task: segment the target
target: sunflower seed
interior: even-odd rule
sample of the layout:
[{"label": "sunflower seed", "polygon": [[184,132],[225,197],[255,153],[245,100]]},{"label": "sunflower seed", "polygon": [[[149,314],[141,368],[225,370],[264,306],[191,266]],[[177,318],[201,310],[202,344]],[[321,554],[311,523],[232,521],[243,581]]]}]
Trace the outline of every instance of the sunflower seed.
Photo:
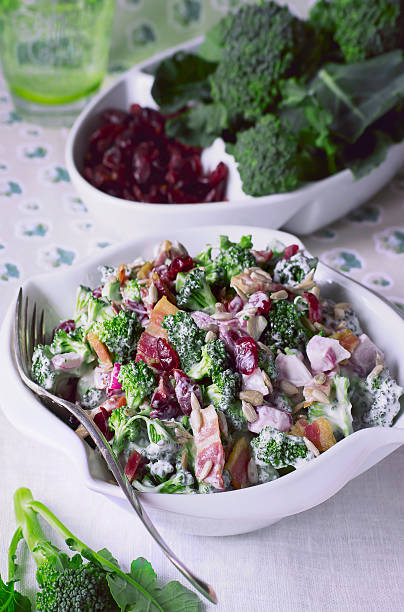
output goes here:
[{"label": "sunflower seed", "polygon": [[262,283],[269,284],[273,281],[272,280],[269,276],[269,278],[263,275],[258,271],[252,271],[250,274],[251,279]]},{"label": "sunflower seed", "polygon": [[258,339],[262,334],[266,328],[268,324],[267,320],[262,315],[258,315],[250,318],[247,322],[247,330],[250,335],[254,340],[258,340]]},{"label": "sunflower seed", "polygon": [[244,401],[248,402],[254,406],[258,406],[262,404],[263,402],[263,394],[260,392],[256,390],[245,390],[240,392],[239,396],[241,400],[246,400]]},{"label": "sunflower seed", "polygon": [[311,293],[317,297],[317,300],[320,296],[320,288],[316,285],[311,289]]},{"label": "sunflower seed", "polygon": [[202,425],[202,418],[201,411],[199,410],[192,410],[190,416],[190,420],[193,432],[197,434],[200,430]]},{"label": "sunflower seed", "polygon": [[314,322],[314,326],[317,330],[324,331],[324,332],[326,335],[330,335],[334,333],[332,329],[329,328],[318,322]]},{"label": "sunflower seed", "polygon": [[193,411],[200,411],[201,409],[201,405],[198,399],[198,398],[194,392],[191,392],[190,400],[191,402],[191,407]]},{"label": "sunflower seed", "polygon": [[322,391],[318,389],[313,389],[311,394],[314,399],[319,402],[325,404],[330,404],[330,401],[327,395]]},{"label": "sunflower seed", "polygon": [[229,320],[233,318],[233,316],[231,313],[225,312],[217,312],[210,316],[215,320],[222,321]]},{"label": "sunflower seed", "polygon": [[316,457],[320,455],[320,453],[316,446],[307,438],[305,437],[303,437],[305,443],[308,450],[312,452],[314,455]]},{"label": "sunflower seed", "polygon": [[198,479],[198,480],[202,481],[203,480],[209,475],[211,471],[213,466],[213,462],[211,460],[207,460],[203,466],[202,469],[199,474]]},{"label": "sunflower seed", "polygon": [[[178,424],[174,421],[161,421],[164,426],[165,427],[172,428],[176,428]],[[136,412],[135,414],[137,414]]]},{"label": "sunflower seed", "polygon": [[368,376],[370,379],[374,379],[375,378],[381,373],[384,368],[385,367],[381,364],[377,364],[369,374]]},{"label": "sunflower seed", "polygon": [[81,424],[80,424],[75,431],[79,438],[83,440],[89,435],[87,429]]},{"label": "sunflower seed", "polygon": [[272,280],[272,278],[270,274],[266,271],[261,268],[254,268],[254,272],[258,275],[271,282]]},{"label": "sunflower seed", "polygon": [[327,376],[323,373],[319,373],[313,377],[313,381],[314,381],[316,385],[323,385],[326,381]]},{"label": "sunflower seed", "polygon": [[313,324],[308,317],[303,317],[303,319],[308,328],[312,331],[316,331],[316,329]]},{"label": "sunflower seed", "polygon": [[379,352],[377,352],[376,355],[376,366],[379,365],[385,366],[384,365],[384,360]]},{"label": "sunflower seed", "polygon": [[187,449],[184,449],[184,450],[181,457],[181,465],[184,470],[187,470],[188,464],[188,453]]},{"label": "sunflower seed", "polygon": [[341,330],[345,328],[346,326],[346,322],[347,321],[343,320],[341,321],[340,321],[336,327],[337,330]]},{"label": "sunflower seed", "polygon": [[154,283],[152,283],[149,288],[148,295],[148,303],[153,304],[157,302],[158,298],[158,292],[157,288]]},{"label": "sunflower seed", "polygon": [[305,407],[305,401],[301,401],[292,408],[292,413],[295,414]]},{"label": "sunflower seed", "polygon": [[339,302],[334,305],[334,308],[346,310],[351,308],[351,306],[349,302]]},{"label": "sunflower seed", "polygon": [[265,385],[267,386],[269,394],[270,392],[271,394],[273,390],[273,386],[269,376],[265,371],[261,369],[262,377]]},{"label": "sunflower seed", "polygon": [[341,308],[334,307],[334,315],[335,319],[341,320],[339,319],[344,319],[345,315],[345,310]]},{"label": "sunflower seed", "polygon": [[258,416],[256,412],[251,403],[247,402],[243,400],[242,403],[242,411],[244,415],[248,422],[253,423],[258,419]]},{"label": "sunflower seed", "polygon": [[226,418],[222,411],[218,410],[217,409],[217,413],[220,431],[226,439],[228,436],[228,427]]},{"label": "sunflower seed", "polygon": [[207,343],[216,340],[217,336],[213,331],[209,330],[206,334],[205,339],[205,343]]},{"label": "sunflower seed", "polygon": [[273,356],[273,353],[269,347],[265,344],[259,341],[258,343],[257,343],[259,347],[270,355]]},{"label": "sunflower seed", "polygon": [[184,429],[176,427],[174,430],[175,435],[179,437],[182,437],[188,439],[192,439],[193,436],[187,431]]},{"label": "sunflower seed", "polygon": [[272,300],[281,300],[286,299],[288,298],[288,294],[287,291],[282,289],[282,290],[277,291],[270,294],[271,301]]},{"label": "sunflower seed", "polygon": [[256,484],[258,481],[258,473],[257,468],[255,462],[253,458],[251,458],[248,464],[247,470],[247,474],[249,482],[252,484]]},{"label": "sunflower seed", "polygon": [[298,394],[299,392],[297,387],[292,383],[286,380],[282,380],[280,383],[281,390],[288,396],[292,396]]},{"label": "sunflower seed", "polygon": [[239,287],[235,286],[234,287],[234,288],[239,297],[245,302],[249,301],[248,300],[248,297]]},{"label": "sunflower seed", "polygon": [[314,280],[305,280],[295,286],[295,289],[300,289],[309,290],[313,288],[316,284]]},{"label": "sunflower seed", "polygon": [[215,307],[217,312],[225,312],[225,307],[221,302],[217,302],[216,304],[215,302]]}]

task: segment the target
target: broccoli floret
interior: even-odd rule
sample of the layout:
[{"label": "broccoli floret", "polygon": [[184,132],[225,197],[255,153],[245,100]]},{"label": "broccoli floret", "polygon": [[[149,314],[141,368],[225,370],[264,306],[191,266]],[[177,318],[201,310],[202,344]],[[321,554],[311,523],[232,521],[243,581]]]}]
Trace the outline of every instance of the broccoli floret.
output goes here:
[{"label": "broccoli floret", "polygon": [[[14,506],[17,529],[9,548],[9,584],[5,586],[0,577],[0,585],[7,588],[6,593],[3,588],[0,595],[3,610],[31,610],[30,600],[14,590],[15,576],[15,555],[19,541],[24,539],[37,566],[37,580],[39,589],[36,610],[46,612],[117,612],[123,608],[143,610],[155,608],[167,609],[164,602],[169,601],[173,609],[185,609],[189,612],[196,612],[200,609],[198,597],[178,582],[172,582],[162,588],[158,585],[152,566],[143,557],[132,561],[132,570],[129,574],[122,571],[110,552],[105,548],[97,552],[78,538],[42,503],[33,499],[31,491],[22,487],[14,493]],[[69,548],[77,552],[72,558],[55,546],[43,532],[38,516],[64,540]]]},{"label": "broccoli floret", "polygon": [[140,302],[141,298],[140,287],[136,279],[129,279],[126,284],[121,290],[122,298],[127,300],[135,302]]},{"label": "broccoli floret", "polygon": [[349,387],[349,379],[345,377],[337,375],[333,380],[332,388],[332,392],[330,396],[330,404],[323,404],[316,402],[309,407],[308,414],[310,421],[314,420],[320,417],[325,417],[332,425],[334,433],[338,433],[342,434],[346,437],[353,432],[352,423],[352,405],[348,397]]},{"label": "broccoli floret", "polygon": [[193,259],[198,264],[204,267],[206,281],[211,285],[223,285],[225,278],[225,273],[223,269],[216,262],[212,254],[213,246],[206,246],[208,247]]},{"label": "broccoli floret", "polygon": [[282,349],[289,348],[294,348],[301,349],[305,347],[308,341],[313,334],[309,329],[305,327],[302,321],[302,313],[296,304],[287,300],[272,301],[271,310],[268,316],[270,325],[267,335],[267,339],[266,344],[271,348],[278,348]]},{"label": "broccoli floret", "polygon": [[190,377],[197,380],[207,376],[213,377],[219,374],[228,367],[229,361],[228,353],[227,353],[226,348],[222,340],[216,339],[205,344],[202,349],[202,358],[200,362],[192,366],[192,367],[187,373]]},{"label": "broccoli floret", "polygon": [[215,312],[216,299],[211,290],[205,277],[205,271],[201,268],[195,268],[187,273],[178,273],[176,279],[177,305],[182,308],[187,308],[191,310],[200,310],[210,314]]},{"label": "broccoli floret", "polygon": [[145,398],[152,393],[156,385],[156,380],[153,371],[143,360],[136,362],[132,362],[121,366],[118,376],[118,380],[126,394],[127,404],[131,409],[137,409]]},{"label": "broccoli floret", "polygon": [[231,242],[227,236],[220,235],[220,249],[215,259],[215,264],[224,270],[225,277],[229,283],[232,277],[242,272],[245,268],[249,268],[257,265],[256,259],[250,251],[253,245],[252,244],[251,235],[247,235],[242,237],[238,244]]},{"label": "broccoli floret", "polygon": [[118,315],[107,319],[97,325],[95,330],[100,341],[105,343],[113,357],[114,361],[118,361],[120,363],[124,363],[130,360],[136,352],[137,344],[143,329],[135,313],[130,311],[123,311],[121,310]]},{"label": "broccoli floret", "polygon": [[297,468],[314,458],[312,451],[309,451],[302,437],[290,435],[279,431],[267,425],[257,437],[251,441],[251,447],[254,459],[258,465],[262,464],[264,465],[268,464],[277,469],[291,467]]},{"label": "broccoli floret", "polygon": [[105,283],[102,289],[102,297],[106,298],[112,302],[122,302],[121,289],[121,285],[119,280],[113,280]]},{"label": "broccoli floret", "polygon": [[115,434],[112,443],[112,449],[117,456],[121,453],[129,442],[135,442],[139,436],[140,422],[136,417],[130,417],[127,412],[126,407],[121,407],[112,411],[112,412],[108,420],[109,429]]},{"label": "broccoli floret", "polygon": [[67,332],[63,330],[57,330],[55,333],[54,338],[50,347],[53,354],[76,353],[81,358],[84,365],[87,365],[94,361],[94,356],[88,344],[85,340],[82,329],[79,328],[73,332]]},{"label": "broccoli floret", "polygon": [[383,426],[387,427],[392,425],[394,419],[400,410],[400,398],[403,392],[403,388],[396,383],[392,378],[388,369],[384,368],[380,374],[373,378],[369,376],[364,380],[354,380],[352,397],[354,420],[354,430],[366,427],[379,426]]},{"label": "broccoli floret", "polygon": [[[76,554],[71,558],[49,542],[43,533],[37,517],[39,510],[51,524],[63,533],[66,539],[73,541],[72,535],[52,513],[42,504],[37,504],[41,509],[37,509],[31,493],[28,489],[19,489],[15,494],[14,498],[17,523],[21,530],[37,566],[37,580],[40,590],[37,595],[37,610],[49,612],[103,612],[117,610],[116,604],[112,598],[107,581],[107,573],[96,559],[84,564],[82,555]],[[77,539],[78,551],[85,552],[85,548]]]},{"label": "broccoli floret", "polygon": [[175,315],[167,315],[161,324],[167,331],[168,340],[175,350],[179,357],[182,369],[186,372],[189,371],[194,364],[199,363],[202,357],[202,349],[204,345],[205,332],[198,327],[190,314],[179,309]]},{"label": "broccoli floret", "polygon": [[[33,353],[32,360],[32,367],[31,369],[33,378],[39,385],[55,394],[65,395],[64,390],[68,392],[68,388],[64,389],[71,379],[80,377],[88,367],[85,362],[81,360],[81,356],[78,354],[78,363],[73,367],[66,369],[62,367],[55,367],[51,361],[55,356],[51,345],[37,345]],[[87,359],[93,359],[90,354]]]},{"label": "broccoli floret", "polygon": [[227,111],[230,124],[234,124],[240,119],[253,120],[265,113],[279,96],[279,87],[283,79],[301,72],[303,62],[306,63],[307,49],[314,42],[308,40],[310,28],[307,24],[293,16],[287,7],[280,7],[276,2],[264,2],[257,6],[244,6],[235,14],[226,16],[215,28],[217,42],[221,48],[218,68],[210,78],[212,97],[215,103],[223,104]]},{"label": "broccoli floret", "polygon": [[338,44],[345,61],[349,63],[362,61],[402,47],[403,43],[403,14],[401,0],[372,0],[372,2],[364,2],[360,0],[335,0],[331,2],[322,2],[312,9],[311,20],[328,32],[332,32],[334,40]]},{"label": "broccoli floret", "polygon": [[258,356],[258,367],[262,370],[267,374],[273,383],[279,378],[279,373],[277,369],[275,364],[275,360],[274,356],[267,351],[259,347]]},{"label": "broccoli floret", "polygon": [[165,493],[173,494],[174,493],[182,494],[191,493],[195,493],[195,480],[190,471],[180,469],[167,480],[157,485],[147,476],[140,482],[136,480],[133,482],[133,486],[138,490],[142,492]]},{"label": "broccoli floret", "polygon": [[238,431],[247,429],[248,422],[242,411],[242,404],[238,397],[241,386],[241,375],[228,369],[213,376],[213,383],[206,388],[206,393],[209,401],[213,403],[215,407],[224,413],[232,429]]},{"label": "broccoli floret", "polygon": [[273,277],[275,282],[290,286],[298,285],[302,281],[311,270],[317,268],[318,258],[309,258],[300,251],[288,259],[280,259],[277,263],[274,269],[274,273]]},{"label": "broccoli floret", "polygon": [[254,126],[238,133],[236,143],[227,145],[226,150],[233,155],[238,165],[238,169],[242,180],[243,190],[246,194],[258,197],[271,194],[292,191],[297,187],[300,181],[299,144],[297,136],[287,122],[271,114],[266,114]]}]

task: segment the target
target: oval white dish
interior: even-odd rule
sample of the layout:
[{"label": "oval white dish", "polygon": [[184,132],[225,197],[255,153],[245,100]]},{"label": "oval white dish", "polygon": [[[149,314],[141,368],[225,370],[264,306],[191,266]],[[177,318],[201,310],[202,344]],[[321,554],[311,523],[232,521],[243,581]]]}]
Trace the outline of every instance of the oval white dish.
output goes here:
[{"label": "oval white dish", "polygon": [[243,193],[236,163],[224,150],[224,143],[219,139],[202,155],[205,169],[214,167],[220,161],[225,161],[229,167],[229,180],[225,202],[181,205],[153,204],[128,201],[105,194],[88,183],[81,175],[82,163],[90,134],[96,129],[98,116],[104,110],[112,107],[127,110],[133,102],[157,108],[150,92],[153,81],[151,71],[164,58],[179,50],[195,51],[203,39],[198,38],[165,51],[139,64],[127,72],[111,86],[97,95],[76,120],[70,132],[66,145],[66,164],[72,181],[81,197],[95,215],[109,224],[116,225],[118,221],[122,236],[129,237],[144,230],[176,229],[193,225],[208,225],[212,223],[237,224],[252,224],[262,227],[283,228],[302,235],[309,234],[343,216],[355,207],[368,200],[390,180],[404,162],[404,141],[391,147],[385,160],[368,175],[359,180],[355,180],[350,170],[344,170],[335,175],[308,185],[289,193],[276,194],[254,198]]},{"label": "oval white dish", "polygon": [[[331,497],[350,480],[369,468],[404,443],[404,413],[392,428],[378,427],[359,431],[344,439],[311,463],[275,481],[245,489],[209,495],[193,495],[141,494],[154,519],[161,524],[181,525],[181,530],[196,535],[231,535],[255,530],[269,525],[285,517],[311,508]],[[11,349],[14,306],[12,303],[0,331],[0,350],[3,357],[0,370],[1,406],[6,416],[23,435],[28,435],[67,454],[71,459],[78,476],[90,489],[107,496],[122,507],[131,510],[120,489],[113,485],[100,457],[78,438],[75,433],[45,408],[21,382],[13,362]],[[239,240],[243,234],[253,233],[254,246],[261,250],[275,237],[286,244],[301,243],[294,236],[277,231],[248,227],[208,226],[149,235],[107,250],[80,264],[64,271],[35,277],[25,282],[24,292],[41,304],[46,305],[48,330],[73,312],[76,287],[81,283],[95,286],[99,278],[97,267],[105,263],[118,264],[130,260],[139,255],[150,256],[156,242],[167,238],[176,239],[188,246],[193,254],[199,252],[207,242],[216,243],[219,234],[228,234],[232,240]],[[359,313],[363,327],[388,356],[388,364],[394,376],[403,384],[404,380],[404,362],[402,356],[404,341],[404,320],[388,303],[361,285],[320,263],[318,267],[317,278],[325,293],[338,301],[349,301]]]}]

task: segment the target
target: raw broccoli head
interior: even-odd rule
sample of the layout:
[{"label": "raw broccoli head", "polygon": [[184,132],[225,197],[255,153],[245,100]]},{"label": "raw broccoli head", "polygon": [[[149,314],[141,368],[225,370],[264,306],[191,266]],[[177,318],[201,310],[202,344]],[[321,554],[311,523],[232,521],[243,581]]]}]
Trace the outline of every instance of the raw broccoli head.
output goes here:
[{"label": "raw broccoli head", "polygon": [[206,388],[206,392],[209,399],[217,409],[220,409],[225,415],[230,425],[233,430],[241,430],[246,429],[248,423],[242,411],[242,406],[238,396],[241,388],[241,376],[237,372],[233,372],[230,368],[213,376],[213,384]]},{"label": "raw broccoli head", "polygon": [[122,289],[121,287],[121,293],[123,298],[132,301],[136,302],[140,302],[141,298],[140,287],[136,279],[130,279]]},{"label": "raw broccoli head", "polygon": [[187,273],[178,273],[176,279],[177,305],[182,308],[187,308],[191,310],[200,310],[212,314],[215,312],[216,299],[209,286],[205,276],[205,271],[201,268],[195,268]]},{"label": "raw broccoli head", "polygon": [[139,434],[139,430],[140,424],[138,420],[128,416],[126,407],[121,407],[113,410],[108,420],[108,424],[109,428],[114,434],[112,445],[113,450],[118,456],[129,442],[135,442]]},{"label": "raw broccoli head", "polygon": [[349,379],[345,377],[337,375],[333,380],[332,391],[330,398],[330,404],[324,404],[317,402],[313,404],[309,407],[308,414],[310,422],[320,417],[325,417],[332,425],[334,433],[339,433],[346,437],[353,432],[352,423],[352,405],[348,397],[349,387]]},{"label": "raw broccoli head", "polygon": [[56,379],[58,375],[53,366],[51,361],[54,355],[49,345],[37,345],[32,356],[32,372],[34,380],[43,387],[48,390],[54,390]]},{"label": "raw broccoli head", "polygon": [[222,285],[225,279],[225,275],[224,271],[216,262],[212,254],[213,246],[208,246],[207,248],[194,258],[195,262],[200,265],[204,267],[206,281],[211,285]]},{"label": "raw broccoli head", "polygon": [[215,377],[228,367],[229,363],[229,357],[225,346],[222,340],[216,339],[205,344],[202,349],[202,358],[200,362],[192,366],[192,367],[187,373],[192,379],[200,379],[206,376]]},{"label": "raw broccoli head", "polygon": [[400,411],[400,398],[403,392],[403,388],[397,384],[390,374],[388,368],[384,368],[378,376],[373,378],[369,376],[364,380],[357,379],[353,381],[353,390],[352,397],[354,421],[354,430],[366,427],[379,426],[391,426],[394,419]]},{"label": "raw broccoli head", "polygon": [[244,192],[253,196],[259,196],[290,191],[294,190],[298,186],[300,178],[298,158],[299,154],[299,143],[296,135],[288,123],[271,114],[266,114],[254,126],[238,133],[236,143],[227,145],[227,151],[233,155],[238,164],[238,169],[242,180]]},{"label": "raw broccoli head", "polygon": [[280,259],[275,266],[273,278],[275,282],[290,286],[294,286],[300,283],[311,270],[316,268],[318,262],[318,258],[309,258],[300,251],[288,259]]},{"label": "raw broccoli head", "polygon": [[202,357],[202,349],[204,345],[205,332],[198,328],[190,314],[182,310],[178,310],[175,315],[167,315],[162,322],[162,327],[166,329],[169,342],[172,345],[179,357],[182,369],[186,372],[189,371],[194,364],[199,363]]},{"label": "raw broccoli head", "polygon": [[258,367],[267,373],[270,379],[274,382],[278,379],[279,373],[276,367],[275,362],[275,358],[267,351],[259,347],[258,356]]},{"label": "raw broccoli head", "polygon": [[314,454],[308,450],[302,437],[294,436],[279,431],[267,425],[257,437],[251,441],[251,446],[254,457],[257,463],[269,464],[276,468],[299,467],[301,464],[314,458]]},{"label": "raw broccoli head", "polygon": [[76,327],[82,327],[86,333],[91,330],[95,325],[115,316],[116,314],[112,307],[111,303],[108,299],[102,298],[94,298],[90,289],[81,285],[77,292],[75,319]]},{"label": "raw broccoli head", "polygon": [[98,565],[91,562],[84,564],[81,555],[74,555],[71,559],[63,553],[57,553],[55,548],[55,554],[63,568],[55,567],[54,561],[46,561],[37,569],[37,580],[41,590],[37,595],[37,610],[48,612],[103,612],[117,609],[111,596],[106,578],[106,572]]},{"label": "raw broccoli head", "polygon": [[136,362],[132,362],[121,366],[118,376],[118,380],[126,394],[127,404],[132,409],[137,409],[145,398],[152,393],[156,385],[156,380],[153,371],[143,360]]},{"label": "raw broccoli head", "polygon": [[120,363],[124,363],[130,360],[136,352],[137,343],[141,334],[143,329],[135,313],[130,311],[123,311],[121,310],[118,315],[103,321],[96,326],[96,332],[100,341],[106,344],[115,361]]},{"label": "raw broccoli head", "polygon": [[232,277],[242,272],[245,268],[249,268],[257,265],[256,259],[250,251],[253,245],[252,244],[251,235],[243,236],[238,243],[231,242],[227,236],[220,235],[220,248],[215,260],[215,264],[224,270],[225,277],[229,283]]},{"label": "raw broccoli head", "polygon": [[309,26],[292,15],[287,7],[280,7],[276,2],[265,2],[252,6],[244,6],[235,14],[226,16],[215,28],[217,39],[221,48],[220,60],[216,72],[210,77],[212,98],[215,102],[223,104],[227,111],[230,124],[234,124],[241,118],[249,121],[261,116],[278,99],[280,81],[290,76],[301,72],[303,61],[307,56]]},{"label": "raw broccoli head", "polygon": [[313,334],[302,322],[302,313],[294,302],[290,302],[287,300],[272,301],[271,310],[268,316],[270,325],[269,329],[267,333],[266,344],[272,348],[279,348],[281,349],[290,348],[303,349]]},{"label": "raw broccoli head", "polygon": [[372,2],[363,2],[363,0],[335,0],[331,3],[323,2],[314,7],[311,19],[333,34],[334,39],[347,63],[362,61],[402,47],[403,43],[403,28],[404,24],[401,0],[372,0]]}]

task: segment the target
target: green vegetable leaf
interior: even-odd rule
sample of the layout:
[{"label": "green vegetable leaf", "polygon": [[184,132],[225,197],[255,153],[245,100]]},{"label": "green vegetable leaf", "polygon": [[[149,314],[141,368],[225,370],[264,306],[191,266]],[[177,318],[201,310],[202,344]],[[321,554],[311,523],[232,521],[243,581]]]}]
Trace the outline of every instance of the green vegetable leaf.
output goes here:
[{"label": "green vegetable leaf", "polygon": [[372,136],[371,144],[364,150],[363,156],[359,156],[345,160],[345,165],[350,168],[356,179],[360,179],[370,173],[373,169],[381,164],[385,159],[389,148],[393,143],[391,137],[387,134],[377,130]]},{"label": "green vegetable leaf", "polygon": [[310,85],[310,94],[314,96],[322,108],[331,112],[334,119],[330,127],[332,131],[347,142],[355,142],[371,124],[388,112],[404,99],[404,60],[402,51],[397,50],[379,56],[369,60],[348,65],[336,64],[328,64],[322,68]]},{"label": "green vegetable leaf", "polygon": [[198,612],[199,608],[199,599],[197,595],[176,581],[172,581],[163,587],[159,587],[157,583],[157,577],[150,563],[143,558],[138,558],[132,562],[131,570],[128,576],[150,594],[150,598],[148,598],[132,584],[115,574],[111,574],[107,578],[111,593],[121,610],[127,612]]},{"label": "green vegetable leaf", "polygon": [[155,78],[152,89],[152,96],[163,112],[171,113],[177,111],[187,105],[189,102],[197,100],[203,102],[211,100],[210,87],[208,77],[216,68],[216,64],[205,60],[195,55],[179,52],[161,62],[156,71]]},{"label": "green vegetable leaf", "polygon": [[219,62],[222,56],[223,49],[222,30],[222,25],[223,24],[219,23],[209,29],[205,36],[204,42],[201,45],[198,50],[198,55],[204,59],[208,61],[215,62]]},{"label": "green vegetable leaf", "polygon": [[15,579],[7,583],[4,583],[0,575],[0,612],[30,612],[32,611],[30,600],[17,591],[15,591]]},{"label": "green vegetable leaf", "polygon": [[221,104],[202,104],[192,107],[179,115],[171,119],[166,122],[166,132],[169,137],[173,138],[177,138],[182,142],[190,146],[207,147],[211,145],[214,141],[228,125],[228,119],[225,107]]}]

